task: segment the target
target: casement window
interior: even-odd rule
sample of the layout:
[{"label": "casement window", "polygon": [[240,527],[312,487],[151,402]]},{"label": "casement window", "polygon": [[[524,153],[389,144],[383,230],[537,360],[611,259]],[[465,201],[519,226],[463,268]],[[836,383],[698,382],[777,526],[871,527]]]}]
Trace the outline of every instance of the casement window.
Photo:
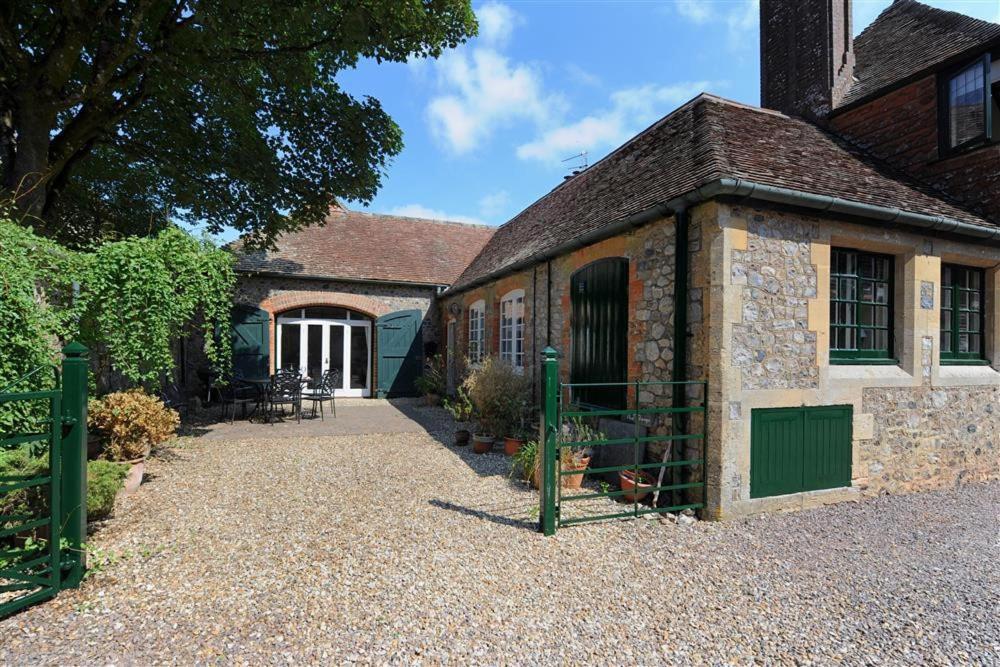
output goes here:
[{"label": "casement window", "polygon": [[984,336],[984,293],[985,277],[983,269],[946,264],[942,266],[940,342],[942,363],[982,363],[985,359]]},{"label": "casement window", "polygon": [[503,296],[500,305],[500,359],[509,363],[516,369],[522,369],[524,364],[523,338],[524,330],[524,290],[515,290]]},{"label": "casement window", "polygon": [[894,262],[891,256],[838,248],[833,248],[831,256],[830,316],[830,363],[893,363],[893,278]]},{"label": "casement window", "polygon": [[942,77],[939,94],[940,117],[939,130],[942,154],[949,154],[965,148],[1000,140],[1000,60],[991,62],[991,56],[987,54]]},{"label": "casement window", "polygon": [[481,362],[484,356],[485,344],[485,303],[482,299],[470,305],[468,312],[468,358],[470,363],[477,364]]}]

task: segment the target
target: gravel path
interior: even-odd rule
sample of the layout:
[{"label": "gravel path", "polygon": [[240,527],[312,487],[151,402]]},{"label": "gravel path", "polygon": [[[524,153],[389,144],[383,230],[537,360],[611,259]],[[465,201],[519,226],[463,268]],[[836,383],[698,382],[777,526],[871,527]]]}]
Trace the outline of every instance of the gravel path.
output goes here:
[{"label": "gravel path", "polygon": [[550,539],[533,532],[537,496],[507,479],[508,461],[500,454],[479,456],[441,444],[449,425],[438,410],[421,409],[433,432],[255,441],[190,439],[150,466],[151,478],[136,495],[119,499],[118,513],[91,540],[108,562],[78,590],[0,622],[0,663],[346,663],[498,664],[581,663],[638,664],[1000,664],[999,484],[977,486],[732,522],[681,526],[646,520],[569,527]]}]

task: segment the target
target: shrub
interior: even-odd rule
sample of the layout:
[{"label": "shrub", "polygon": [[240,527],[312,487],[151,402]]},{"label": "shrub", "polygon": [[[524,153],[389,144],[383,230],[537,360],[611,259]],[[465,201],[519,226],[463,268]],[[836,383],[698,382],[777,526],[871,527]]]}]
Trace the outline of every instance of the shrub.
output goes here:
[{"label": "shrub", "polygon": [[446,370],[444,360],[441,355],[435,355],[430,358],[425,366],[422,375],[415,380],[415,387],[422,394],[427,395],[431,394],[442,395],[446,393],[447,389],[447,381]]},{"label": "shrub", "polygon": [[478,368],[473,370],[463,384],[473,404],[481,429],[490,435],[497,436],[511,435],[520,428],[525,405],[530,397],[530,379],[519,373],[509,364],[493,357],[487,357]]},{"label": "shrub", "polygon": [[467,390],[464,386],[458,388],[456,397],[453,399],[444,399],[444,407],[457,422],[469,422],[472,418],[473,410],[473,406]]},{"label": "shrub", "polygon": [[111,515],[118,491],[122,488],[124,479],[128,472],[128,466],[124,464],[105,460],[96,460],[88,462],[87,476],[88,480],[87,505],[88,520],[99,520],[107,518]]},{"label": "shrub", "polygon": [[525,443],[512,458],[512,464],[511,475],[517,475],[525,481],[531,481],[536,469],[541,464],[539,442],[532,440]]},{"label": "shrub", "polygon": [[[12,517],[41,514],[47,514],[48,503],[45,485],[11,491],[0,495],[0,516]],[[22,447],[12,450],[0,450],[0,477],[30,477],[47,474],[49,466],[47,456],[36,456],[32,454],[29,447]],[[4,520],[0,522],[0,530],[6,529],[21,524],[23,520],[8,521]]]},{"label": "shrub", "polygon": [[129,461],[145,457],[152,447],[170,438],[179,424],[178,412],[166,407],[160,399],[148,395],[141,388],[108,394],[102,399],[90,401],[88,422],[90,427],[105,437],[104,457],[114,461]]}]

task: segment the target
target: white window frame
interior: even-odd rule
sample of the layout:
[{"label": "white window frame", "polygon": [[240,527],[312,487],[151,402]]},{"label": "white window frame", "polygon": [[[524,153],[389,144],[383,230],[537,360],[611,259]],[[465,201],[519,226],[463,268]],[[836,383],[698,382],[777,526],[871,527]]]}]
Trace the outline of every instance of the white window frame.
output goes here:
[{"label": "white window frame", "polygon": [[523,289],[517,289],[509,292],[503,296],[500,302],[500,359],[511,364],[517,370],[523,370],[524,366],[524,298],[525,294]]},{"label": "white window frame", "polygon": [[481,299],[468,306],[468,359],[471,364],[480,364],[485,356],[485,301]]}]

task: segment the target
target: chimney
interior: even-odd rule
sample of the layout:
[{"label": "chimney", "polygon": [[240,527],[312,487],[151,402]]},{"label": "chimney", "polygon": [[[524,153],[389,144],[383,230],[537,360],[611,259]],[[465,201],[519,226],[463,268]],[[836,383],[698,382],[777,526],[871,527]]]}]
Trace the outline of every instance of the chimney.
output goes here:
[{"label": "chimney", "polygon": [[840,104],[853,80],[854,60],[852,25],[852,0],[760,0],[761,44],[761,106],[792,115],[802,116],[814,120],[821,120]]}]

